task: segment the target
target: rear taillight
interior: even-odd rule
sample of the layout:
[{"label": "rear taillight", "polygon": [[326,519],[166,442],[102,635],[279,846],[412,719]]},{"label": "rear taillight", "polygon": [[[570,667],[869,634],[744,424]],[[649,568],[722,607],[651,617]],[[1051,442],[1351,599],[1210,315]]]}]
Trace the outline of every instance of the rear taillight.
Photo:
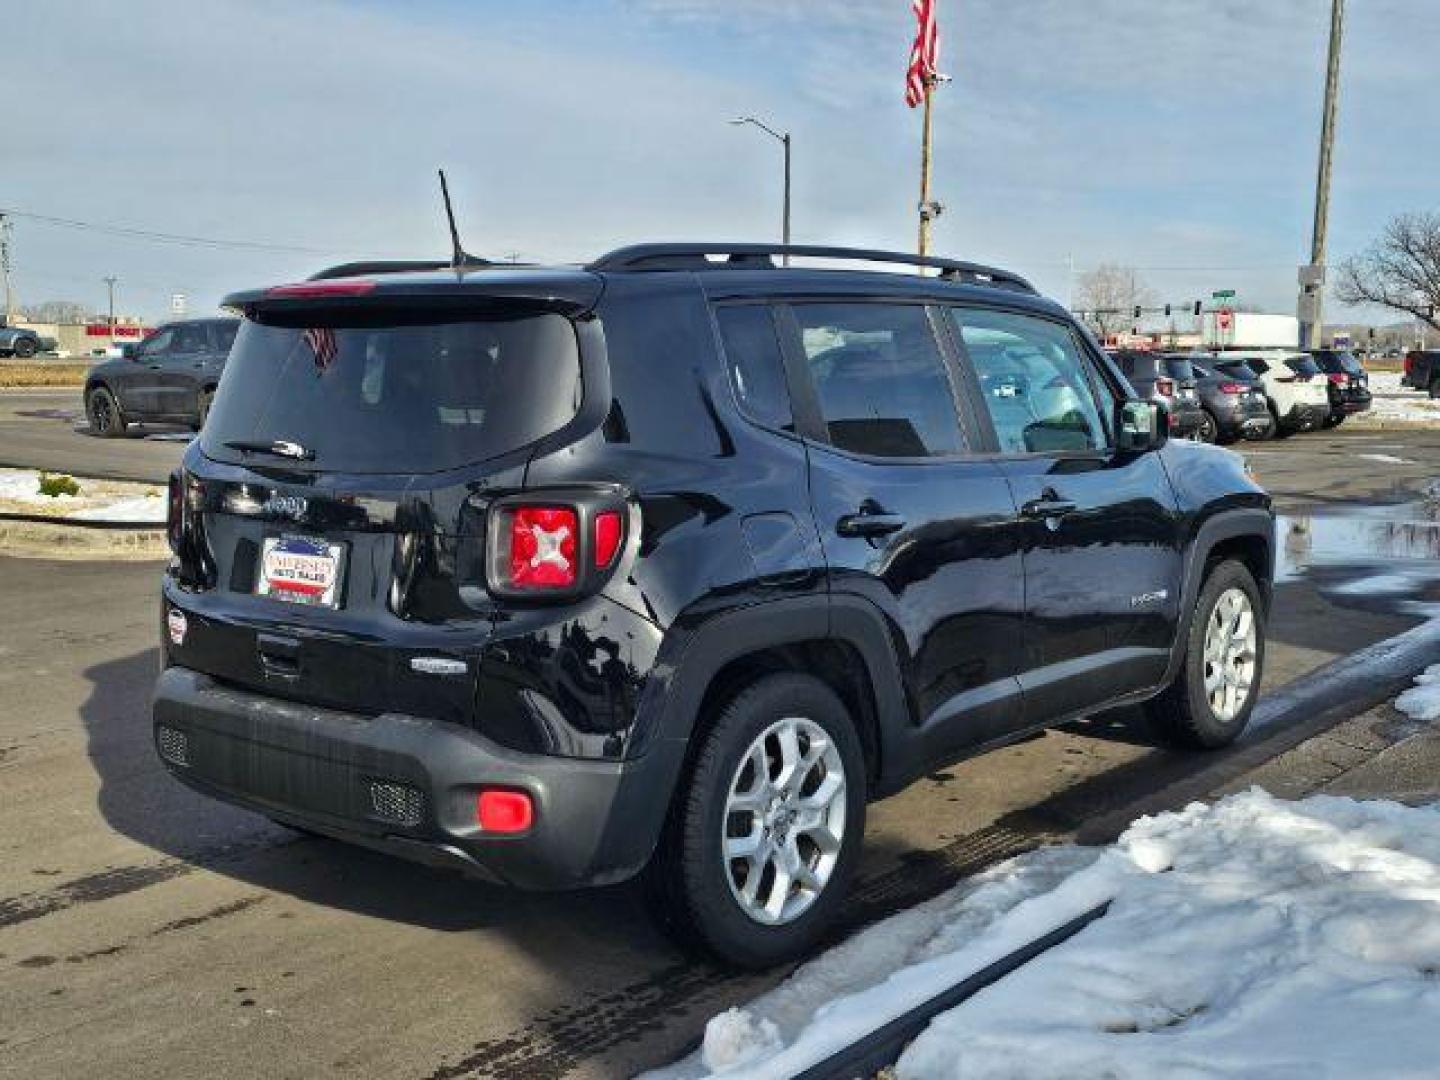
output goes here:
[{"label": "rear taillight", "polygon": [[185,495],[184,482],[180,471],[171,472],[168,483],[166,532],[169,545],[172,551],[178,553],[183,532]]},{"label": "rear taillight", "polygon": [[1404,374],[1409,377],[1413,372],[1416,356],[1412,353],[1407,353],[1404,358],[1403,366]]},{"label": "rear taillight", "polygon": [[1245,393],[1247,388],[1241,384],[1233,382],[1223,382],[1218,385],[1218,389],[1220,393],[1230,395],[1237,395]]},{"label": "rear taillight", "polygon": [[613,563],[621,545],[623,530],[623,521],[619,511],[607,510],[595,514],[594,523],[593,565],[598,569],[606,569]]},{"label": "rear taillight", "polygon": [[1341,373],[1330,373],[1326,376],[1329,382],[1338,386],[1346,385],[1350,380],[1348,375]]},{"label": "rear taillight", "polygon": [[501,540],[505,549],[502,554],[501,567],[507,586],[519,590],[569,590],[577,583],[578,514],[571,507],[520,506],[501,511],[507,520],[501,531]]},{"label": "rear taillight", "polygon": [[1175,384],[1173,380],[1166,378],[1157,378],[1155,385],[1157,393],[1165,397],[1170,397],[1174,395],[1175,389]]},{"label": "rear taillight", "polygon": [[539,599],[567,597],[584,592],[617,563],[626,535],[626,515],[613,496],[584,493],[571,489],[551,499],[514,498],[497,501],[490,509],[486,562],[488,587],[497,595]]}]

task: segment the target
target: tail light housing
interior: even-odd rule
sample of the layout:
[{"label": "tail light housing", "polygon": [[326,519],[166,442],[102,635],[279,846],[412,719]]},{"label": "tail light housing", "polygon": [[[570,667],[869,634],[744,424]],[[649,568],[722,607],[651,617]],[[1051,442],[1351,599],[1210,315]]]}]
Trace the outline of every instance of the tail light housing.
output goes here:
[{"label": "tail light housing", "polygon": [[1223,382],[1218,385],[1218,389],[1220,393],[1228,395],[1239,395],[1245,393],[1247,388],[1242,384],[1235,382]]},{"label": "tail light housing", "polygon": [[576,490],[507,497],[496,501],[489,507],[486,549],[486,585],[493,594],[506,598],[544,600],[566,599],[595,590],[618,562],[628,534],[629,508],[617,495]]},{"label": "tail light housing", "polygon": [[1404,375],[1409,376],[1413,374],[1414,367],[1416,360],[1416,354],[1412,352],[1405,355],[1403,365]]},{"label": "tail light housing", "polygon": [[1165,397],[1172,397],[1175,392],[1175,383],[1172,379],[1166,378],[1157,378],[1155,383],[1156,391],[1161,395]]},{"label": "tail light housing", "polygon": [[185,483],[179,470],[171,473],[168,479],[166,533],[168,544],[172,552],[178,553],[183,536],[185,504]]},{"label": "tail light housing", "polygon": [[1330,373],[1326,376],[1329,382],[1338,386],[1346,385],[1350,381],[1350,377],[1346,374],[1342,373]]}]

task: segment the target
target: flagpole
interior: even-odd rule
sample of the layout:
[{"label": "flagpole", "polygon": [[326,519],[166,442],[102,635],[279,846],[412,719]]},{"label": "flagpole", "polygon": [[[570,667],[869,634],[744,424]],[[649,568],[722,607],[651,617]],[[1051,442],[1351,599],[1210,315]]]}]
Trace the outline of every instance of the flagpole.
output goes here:
[{"label": "flagpole", "polygon": [[927,76],[924,80],[923,124],[919,208],[918,254],[922,256],[928,255],[930,246],[930,230],[932,211],[930,194],[932,150],[932,100],[936,79]]}]

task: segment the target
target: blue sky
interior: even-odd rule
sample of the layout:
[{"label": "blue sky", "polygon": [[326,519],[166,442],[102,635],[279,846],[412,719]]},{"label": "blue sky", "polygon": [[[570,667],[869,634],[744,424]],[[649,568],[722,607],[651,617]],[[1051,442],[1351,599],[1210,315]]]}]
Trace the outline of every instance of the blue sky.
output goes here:
[{"label": "blue sky", "polygon": [[[795,239],[912,248],[919,118],[901,99],[912,21],[906,0],[628,0],[504,3],[481,0],[184,0],[133,0],[123,5],[55,0],[6,12],[10,105],[0,145],[0,207],[60,217],[309,249],[284,253],[165,245],[17,220],[14,277],[23,302],[65,297],[102,304],[104,274],[118,275],[121,307],[159,317],[176,290],[205,312],[228,290],[301,276],[328,262],[371,255],[440,256],[447,245],[433,180],[436,165],[449,169],[468,248],[480,254],[575,260],[636,239],[770,239],[779,232],[779,146],[725,119],[750,112],[795,135]],[[1293,310],[1295,267],[1307,254],[1330,0],[941,0],[942,68],[955,78],[936,101],[936,195],[948,206],[935,235],[940,252],[1012,266],[1064,301],[1070,273],[1109,260],[1136,266],[1162,299],[1180,303],[1228,286],[1266,309]],[[1440,54],[1440,13],[1434,0],[1350,0],[1331,224],[1331,261],[1365,244],[1394,212],[1437,209],[1434,62]]]}]

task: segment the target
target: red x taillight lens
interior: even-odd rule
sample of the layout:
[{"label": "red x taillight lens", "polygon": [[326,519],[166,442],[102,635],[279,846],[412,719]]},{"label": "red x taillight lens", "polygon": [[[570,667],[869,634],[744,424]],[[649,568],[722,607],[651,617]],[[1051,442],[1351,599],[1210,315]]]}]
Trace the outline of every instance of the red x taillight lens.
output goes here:
[{"label": "red x taillight lens", "polygon": [[501,530],[502,542],[509,540],[503,560],[505,584],[512,588],[537,591],[574,588],[578,578],[577,557],[579,519],[575,509],[568,507],[507,507],[500,512],[508,518]]}]

